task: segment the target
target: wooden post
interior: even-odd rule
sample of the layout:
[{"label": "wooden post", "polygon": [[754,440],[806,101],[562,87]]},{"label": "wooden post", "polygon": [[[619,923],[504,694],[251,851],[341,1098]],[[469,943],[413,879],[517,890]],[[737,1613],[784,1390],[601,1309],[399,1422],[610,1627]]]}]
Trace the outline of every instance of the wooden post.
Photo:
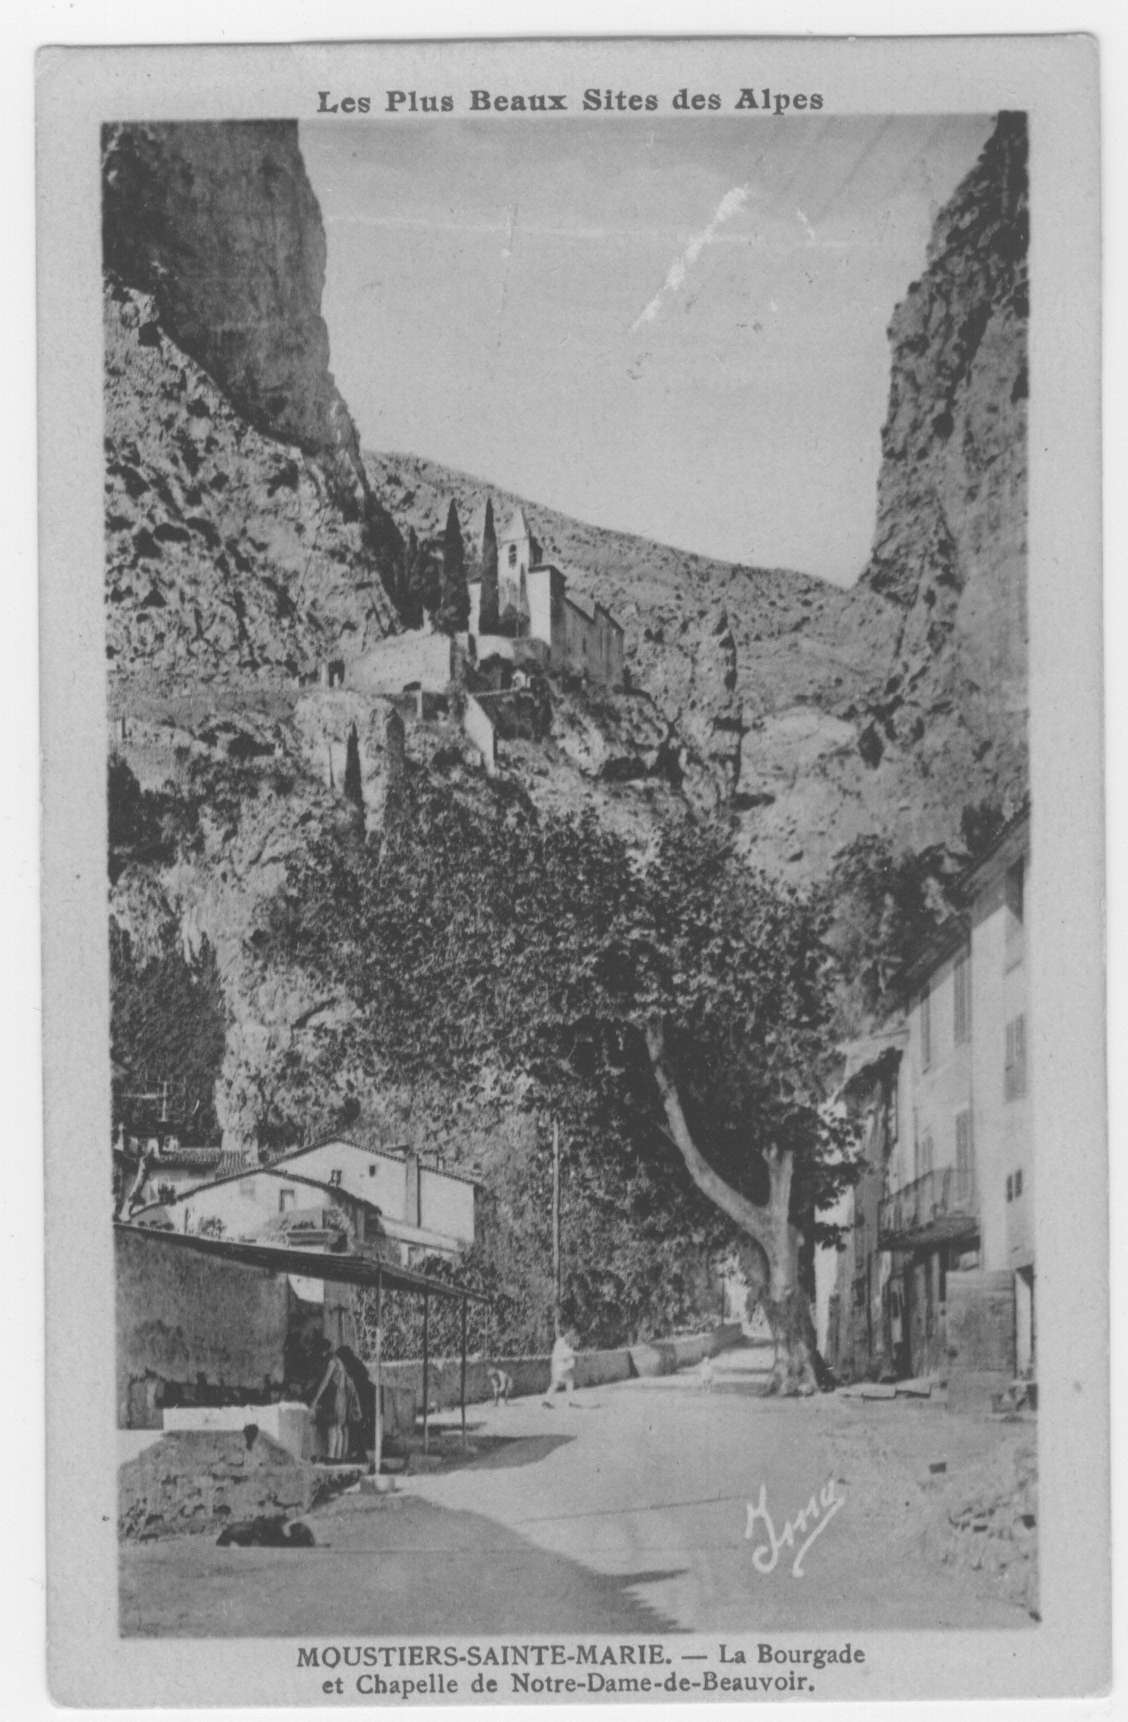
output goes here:
[{"label": "wooden post", "polygon": [[461,1443],[464,1451],[466,1447],[467,1436],[466,1415],[467,1387],[468,1298],[463,1294],[461,1309],[461,1349],[460,1372],[460,1397]]},{"label": "wooden post", "polygon": [[373,1470],[376,1477],[381,1474],[383,1429],[381,1368],[382,1362],[382,1278],[377,1268],[376,1289],[376,1313],[374,1351],[375,1399],[374,1432],[374,1455]]},{"label": "wooden post", "polygon": [[426,1455],[429,1450],[429,1292],[425,1290],[423,1294],[423,1345],[422,1368],[423,1421],[423,1451]]}]

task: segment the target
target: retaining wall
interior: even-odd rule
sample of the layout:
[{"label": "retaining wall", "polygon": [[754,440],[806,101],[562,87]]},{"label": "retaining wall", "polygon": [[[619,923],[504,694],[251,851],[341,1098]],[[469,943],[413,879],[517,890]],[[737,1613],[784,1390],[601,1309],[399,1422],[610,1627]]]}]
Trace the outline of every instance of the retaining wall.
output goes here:
[{"label": "retaining wall", "polygon": [[[653,1342],[629,1348],[578,1352],[575,1380],[578,1388],[603,1385],[636,1377],[663,1375],[695,1364],[739,1342],[742,1332],[740,1325],[733,1322],[703,1334]],[[467,1402],[483,1402],[493,1397],[487,1374],[491,1362],[495,1362],[512,1376],[514,1397],[544,1394],[550,1382],[550,1358],[548,1354],[467,1360]],[[460,1360],[456,1358],[430,1359],[428,1388],[431,1407],[443,1411],[460,1403]],[[381,1368],[381,1380],[397,1389],[410,1391],[422,1402],[422,1360],[384,1363]]]},{"label": "retaining wall", "polygon": [[348,686],[375,695],[393,695],[401,693],[412,683],[417,683],[426,690],[443,692],[451,680],[453,660],[453,645],[450,637],[439,632],[430,633],[420,630],[387,637],[349,665],[347,675]]}]

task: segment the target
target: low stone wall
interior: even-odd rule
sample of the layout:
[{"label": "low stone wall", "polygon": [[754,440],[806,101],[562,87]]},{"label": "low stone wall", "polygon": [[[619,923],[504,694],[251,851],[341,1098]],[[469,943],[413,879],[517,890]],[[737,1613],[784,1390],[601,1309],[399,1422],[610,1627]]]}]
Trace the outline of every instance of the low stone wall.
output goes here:
[{"label": "low stone wall", "polygon": [[119,1468],[118,1528],[121,1539],[150,1540],[189,1533],[219,1532],[227,1523],[260,1517],[292,1517],[309,1510],[324,1484],[316,1471],[262,1433],[249,1446],[242,1432],[207,1430],[166,1434]]},{"label": "low stone wall", "polygon": [[[636,1377],[669,1374],[695,1364],[739,1342],[743,1330],[734,1322],[705,1333],[620,1349],[584,1351],[577,1354],[576,1383],[578,1388],[599,1386]],[[467,1360],[467,1402],[480,1403],[493,1397],[486,1373],[494,1361],[512,1377],[514,1397],[544,1394],[550,1382],[550,1359],[548,1354]],[[428,1388],[431,1407],[438,1411],[455,1407],[460,1403],[460,1361],[457,1357],[430,1360]],[[411,1391],[422,1404],[422,1361],[415,1360],[382,1364],[381,1379],[394,1388]]]}]

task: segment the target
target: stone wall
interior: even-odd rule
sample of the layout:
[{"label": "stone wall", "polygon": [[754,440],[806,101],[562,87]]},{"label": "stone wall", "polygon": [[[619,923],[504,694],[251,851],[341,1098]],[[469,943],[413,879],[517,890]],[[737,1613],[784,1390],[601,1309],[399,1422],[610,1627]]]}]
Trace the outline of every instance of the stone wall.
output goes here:
[{"label": "stone wall", "polygon": [[[741,1336],[740,1324],[727,1324],[707,1333],[650,1343],[628,1348],[577,1353],[576,1382],[578,1388],[599,1386],[635,1377],[664,1375],[695,1364],[737,1343]],[[467,1360],[467,1402],[474,1403],[493,1398],[487,1375],[491,1362],[495,1362],[512,1376],[514,1397],[544,1394],[550,1382],[550,1361],[548,1354]],[[428,1382],[430,1406],[436,1410],[450,1409],[460,1402],[460,1360],[456,1358],[431,1359]],[[398,1389],[409,1389],[422,1402],[422,1360],[383,1363],[381,1371],[382,1381]]]},{"label": "stone wall", "polygon": [[1006,1270],[948,1273],[946,1285],[946,1327],[949,1403],[953,1410],[989,1408],[992,1395],[1006,1387],[1014,1375],[1015,1300],[1013,1276]]},{"label": "stone wall", "polygon": [[283,1358],[291,1296],[286,1276],[168,1246],[138,1230],[115,1231],[117,1407],[120,1428],[160,1428],[160,1399],[165,1383],[195,1386],[202,1376],[206,1388],[260,1394],[282,1388]]}]

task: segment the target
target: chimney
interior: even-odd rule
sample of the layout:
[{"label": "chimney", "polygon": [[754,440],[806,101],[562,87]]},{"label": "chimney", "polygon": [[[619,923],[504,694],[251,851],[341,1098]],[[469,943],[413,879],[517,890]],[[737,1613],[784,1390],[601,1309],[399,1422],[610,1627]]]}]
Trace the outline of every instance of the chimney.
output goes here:
[{"label": "chimney", "polygon": [[405,1198],[404,1209],[404,1218],[406,1223],[417,1228],[421,1226],[421,1171],[419,1157],[413,1149],[405,1148],[404,1153]]}]

